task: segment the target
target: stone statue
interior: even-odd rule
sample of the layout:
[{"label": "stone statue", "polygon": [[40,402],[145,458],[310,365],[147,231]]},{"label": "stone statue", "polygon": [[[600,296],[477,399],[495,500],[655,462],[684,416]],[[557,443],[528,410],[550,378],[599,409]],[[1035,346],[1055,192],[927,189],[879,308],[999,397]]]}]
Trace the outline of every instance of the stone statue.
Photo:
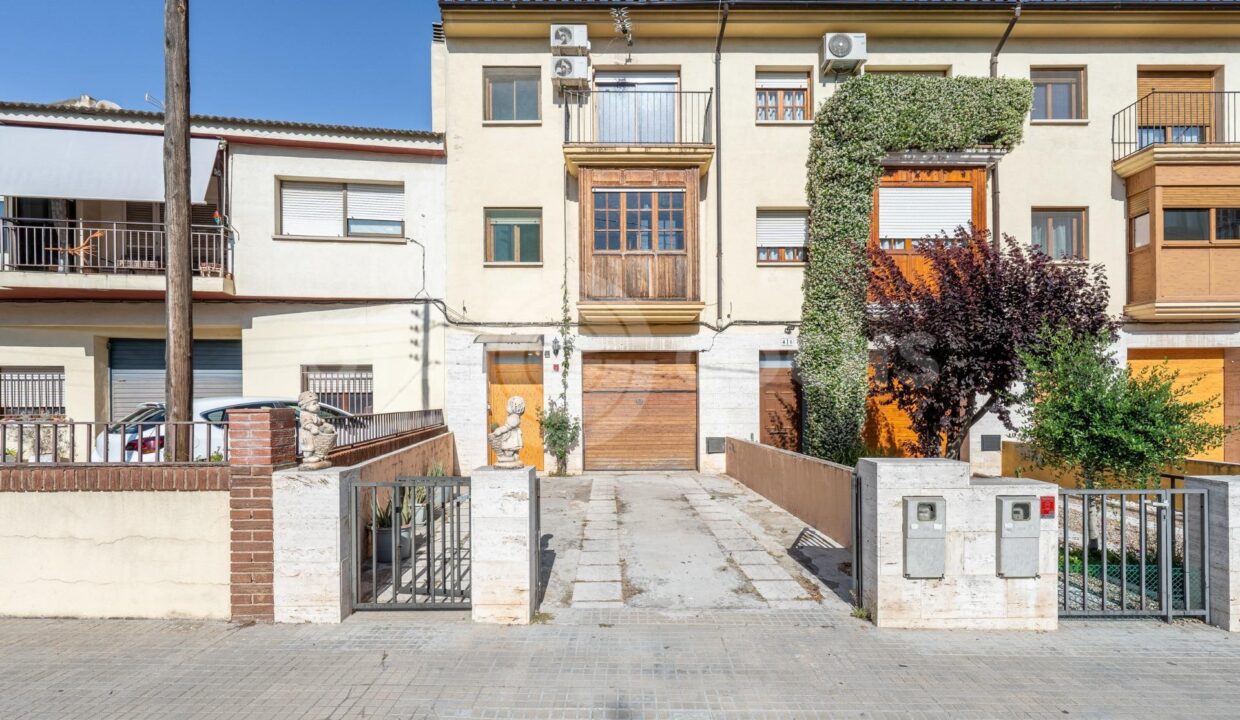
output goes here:
[{"label": "stone statue", "polygon": [[336,429],[319,415],[320,407],[318,395],[312,391],[306,391],[299,394],[298,405],[300,409],[299,420],[299,444],[303,458],[301,469],[315,470],[331,466],[327,456],[336,444]]},{"label": "stone statue", "polygon": [[521,417],[526,410],[525,400],[519,396],[509,397],[506,408],[508,414],[505,422],[490,433],[488,437],[490,446],[496,454],[496,467],[503,468],[518,468],[523,467],[518,456],[523,446],[523,439],[520,427]]}]

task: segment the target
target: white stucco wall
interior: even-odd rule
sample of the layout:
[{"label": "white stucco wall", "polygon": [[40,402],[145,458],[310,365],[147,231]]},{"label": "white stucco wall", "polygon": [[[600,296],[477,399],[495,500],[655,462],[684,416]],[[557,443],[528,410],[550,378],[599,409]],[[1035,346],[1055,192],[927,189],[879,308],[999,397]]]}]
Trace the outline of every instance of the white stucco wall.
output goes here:
[{"label": "white stucco wall", "polygon": [[226,619],[230,616],[229,565],[229,501],[227,491],[203,492],[103,492],[5,493],[0,504],[0,616],[188,618]]}]

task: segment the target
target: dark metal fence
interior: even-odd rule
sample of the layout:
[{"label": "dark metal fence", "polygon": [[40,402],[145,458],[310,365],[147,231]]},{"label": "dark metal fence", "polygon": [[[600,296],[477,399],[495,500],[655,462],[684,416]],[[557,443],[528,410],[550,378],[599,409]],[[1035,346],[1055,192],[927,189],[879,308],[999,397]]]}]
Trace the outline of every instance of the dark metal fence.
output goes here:
[{"label": "dark metal fence", "polygon": [[1106,490],[1060,489],[1059,607],[1061,616],[1162,616],[1169,621],[1176,616],[1199,617],[1209,621],[1209,577],[1208,496],[1203,489]]},{"label": "dark metal fence", "polygon": [[336,447],[341,448],[377,440],[396,435],[444,424],[443,411],[439,409],[385,413],[324,418],[336,429]]},{"label": "dark metal fence", "polygon": [[1170,92],[1154,91],[1114,115],[1112,137],[1114,160],[1119,160],[1150,146],[1166,144],[1240,144],[1240,92],[1232,91],[1221,92],[1199,91]]},{"label": "dark metal fence", "polygon": [[205,422],[80,422],[49,420],[0,420],[0,445],[3,449],[3,462],[28,464],[49,463],[155,464],[173,462],[178,448],[189,442],[189,463],[226,464],[228,459],[228,424]]},{"label": "dark metal fence", "polygon": [[353,520],[352,597],[354,609],[466,609],[471,607],[471,529],[470,480],[466,477],[402,477],[390,482],[355,482],[351,492],[351,516]]},{"label": "dark metal fence", "polygon": [[52,419],[65,414],[64,393],[65,374],[63,367],[10,367],[0,367],[0,419],[14,419],[29,418]]},{"label": "dark metal fence", "polygon": [[576,143],[610,145],[712,145],[712,91],[639,90],[627,88],[612,89],[566,90],[564,94],[565,120],[565,143]]},{"label": "dark metal fence", "polygon": [[[7,218],[0,218],[0,270],[119,274],[163,273],[166,269],[166,242],[163,224],[96,220],[56,220],[36,218]],[[192,271],[196,277],[230,277],[232,273],[233,250],[231,234],[227,227],[216,225],[192,225],[190,231]]]}]

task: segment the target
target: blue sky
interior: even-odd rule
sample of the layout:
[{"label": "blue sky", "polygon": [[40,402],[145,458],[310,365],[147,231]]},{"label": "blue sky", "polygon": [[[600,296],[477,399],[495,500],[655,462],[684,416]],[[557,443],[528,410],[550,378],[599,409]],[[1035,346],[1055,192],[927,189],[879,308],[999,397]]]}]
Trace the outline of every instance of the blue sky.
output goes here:
[{"label": "blue sky", "polygon": [[[426,130],[430,123],[429,52],[431,25],[440,16],[435,0],[191,0],[191,108],[193,113]],[[125,108],[155,110],[142,100],[145,92],[163,98],[163,0],[9,0],[5,5],[0,56],[0,99],[51,102],[85,93],[117,102]]]}]

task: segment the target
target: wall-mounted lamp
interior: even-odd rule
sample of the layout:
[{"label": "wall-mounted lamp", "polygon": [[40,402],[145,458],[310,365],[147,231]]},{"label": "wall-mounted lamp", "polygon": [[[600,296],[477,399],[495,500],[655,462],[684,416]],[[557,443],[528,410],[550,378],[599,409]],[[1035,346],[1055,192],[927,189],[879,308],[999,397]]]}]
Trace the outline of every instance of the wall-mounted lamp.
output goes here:
[{"label": "wall-mounted lamp", "polygon": [[554,338],[551,345],[552,349],[554,355],[558,357],[561,349],[561,344],[559,338]]}]

